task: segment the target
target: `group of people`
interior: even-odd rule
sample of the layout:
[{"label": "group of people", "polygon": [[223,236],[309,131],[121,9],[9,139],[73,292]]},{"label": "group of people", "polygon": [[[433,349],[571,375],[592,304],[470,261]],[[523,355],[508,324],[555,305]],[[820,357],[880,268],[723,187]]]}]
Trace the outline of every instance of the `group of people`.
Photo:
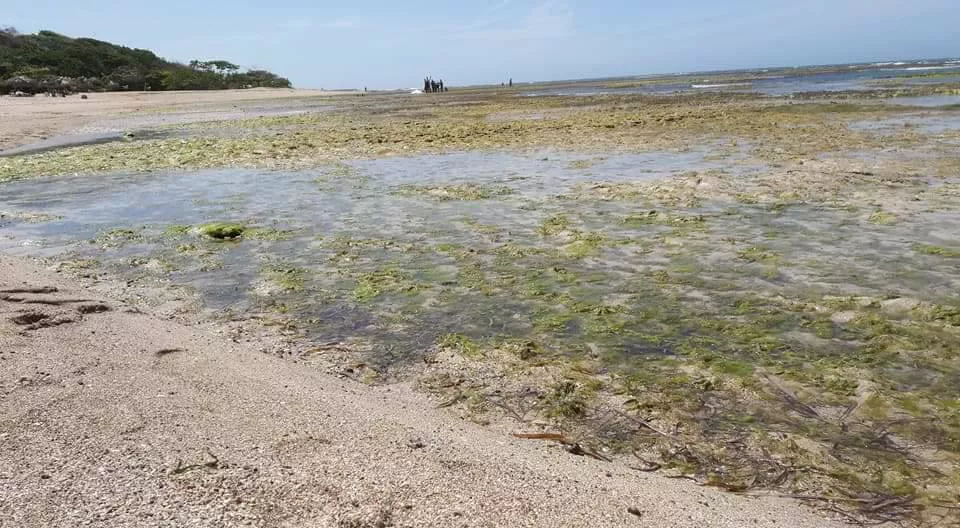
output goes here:
[{"label": "group of people", "polygon": [[428,76],[424,78],[424,93],[439,93],[444,92],[449,90],[445,87],[442,79],[438,80],[435,80]]}]

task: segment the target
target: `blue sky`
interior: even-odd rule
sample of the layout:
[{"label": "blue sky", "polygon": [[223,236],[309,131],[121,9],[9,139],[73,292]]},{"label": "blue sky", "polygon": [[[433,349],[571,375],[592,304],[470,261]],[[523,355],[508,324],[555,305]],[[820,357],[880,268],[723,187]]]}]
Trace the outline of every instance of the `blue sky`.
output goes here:
[{"label": "blue sky", "polygon": [[801,65],[908,58],[960,56],[960,0],[422,0],[366,0],[329,2],[322,0],[10,0],[0,15],[0,25],[12,25],[24,32],[49,29],[73,36],[87,36],[151,50],[171,60],[224,59],[249,67],[262,67],[288,77],[298,86],[329,89],[345,87],[395,88],[416,86],[425,74],[444,78],[450,85],[498,82],[511,77],[518,81],[561,79],[780,65]]}]

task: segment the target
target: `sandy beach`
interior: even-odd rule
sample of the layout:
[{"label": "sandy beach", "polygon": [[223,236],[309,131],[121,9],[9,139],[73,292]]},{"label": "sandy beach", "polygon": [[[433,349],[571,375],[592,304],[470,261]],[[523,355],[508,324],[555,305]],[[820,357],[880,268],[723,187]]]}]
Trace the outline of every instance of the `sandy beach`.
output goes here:
[{"label": "sandy beach", "polygon": [[[96,126],[97,122],[105,120],[114,120],[138,113],[152,115],[151,124],[175,124],[190,121],[197,113],[226,112],[240,105],[247,107],[260,103],[268,103],[299,98],[322,98],[348,94],[344,92],[301,89],[250,89],[246,90],[160,92],[112,92],[89,94],[85,101],[78,94],[65,98],[39,96],[19,98],[8,96],[0,97],[0,151],[44,139],[51,136],[71,133],[79,129],[104,129]],[[163,115],[156,116],[157,111],[162,111]]]}]

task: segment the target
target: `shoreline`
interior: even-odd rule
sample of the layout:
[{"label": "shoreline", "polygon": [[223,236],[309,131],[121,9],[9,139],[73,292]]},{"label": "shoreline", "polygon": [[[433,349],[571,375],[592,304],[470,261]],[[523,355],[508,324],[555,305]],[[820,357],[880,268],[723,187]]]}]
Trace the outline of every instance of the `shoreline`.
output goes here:
[{"label": "shoreline", "polygon": [[[28,98],[0,97],[0,152],[59,135],[68,135],[77,130],[108,118],[119,119],[145,111],[155,111],[170,107],[177,107],[178,112],[188,113],[199,109],[214,110],[222,109],[229,110],[232,103],[238,103],[282,101],[298,98],[331,98],[351,94],[355,92],[327,91],[308,89],[255,88],[242,90],[177,91],[165,92],[108,92],[88,94],[89,99],[83,101],[77,94],[66,98],[56,98],[32,97]],[[174,119],[169,124],[180,122]]]},{"label": "shoreline", "polygon": [[[787,499],[738,495],[571,454],[550,442],[518,439],[460,420],[405,384],[368,386],[269,356],[217,334],[215,325],[188,326],[143,312],[25,259],[0,256],[0,289],[8,299],[1,302],[0,342],[4,367],[0,470],[0,515],[20,526],[68,526],[107,522],[112,526],[157,526],[175,522],[195,525],[306,526],[622,526],[640,523],[644,526],[841,526]],[[11,290],[49,291],[21,294]]]}]

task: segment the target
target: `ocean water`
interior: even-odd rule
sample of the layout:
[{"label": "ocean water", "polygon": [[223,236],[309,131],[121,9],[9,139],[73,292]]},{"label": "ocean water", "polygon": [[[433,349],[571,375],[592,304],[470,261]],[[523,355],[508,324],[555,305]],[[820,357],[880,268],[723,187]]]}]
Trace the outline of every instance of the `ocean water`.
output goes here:
[{"label": "ocean water", "polygon": [[[591,96],[609,94],[641,94],[660,95],[704,91],[756,93],[771,96],[785,96],[809,92],[863,91],[883,88],[883,81],[898,81],[908,85],[924,85],[948,82],[960,82],[960,61],[945,61],[933,62],[918,61],[860,65],[837,66],[826,71],[822,68],[788,68],[764,70],[746,70],[684,75],[634,77],[630,78],[598,79],[553,83],[523,92],[522,96]],[[928,73],[937,73],[937,77],[919,77]]]}]

